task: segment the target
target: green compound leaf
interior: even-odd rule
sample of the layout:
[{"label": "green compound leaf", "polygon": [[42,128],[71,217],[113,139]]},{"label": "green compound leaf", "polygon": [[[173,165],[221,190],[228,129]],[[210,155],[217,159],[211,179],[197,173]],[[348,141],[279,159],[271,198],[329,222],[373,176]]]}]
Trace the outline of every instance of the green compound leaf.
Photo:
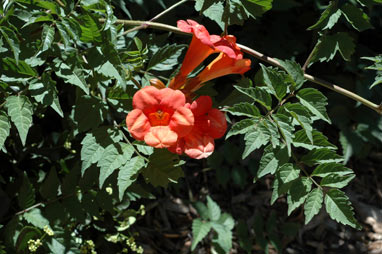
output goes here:
[{"label": "green compound leaf", "polygon": [[299,177],[300,173],[300,169],[298,168],[294,165],[290,163],[287,163],[280,167],[278,171],[280,180],[284,183],[292,182],[292,181],[297,179]]},{"label": "green compound leaf", "polygon": [[355,175],[355,174],[344,175],[330,174],[326,176],[321,180],[320,185],[324,187],[331,187],[340,189],[348,185],[349,182],[354,179]]},{"label": "green compound leaf", "polygon": [[149,158],[149,162],[147,166],[142,173],[145,180],[155,186],[167,187],[170,182],[176,183],[177,179],[184,176],[181,166],[184,162],[179,160],[179,156],[168,151],[164,149],[156,149],[153,154]]},{"label": "green compound leaf", "polygon": [[4,111],[0,111],[0,150],[1,150],[6,140],[10,133],[11,125],[9,121],[8,116]]},{"label": "green compound leaf", "polygon": [[289,158],[286,147],[280,148],[275,148],[275,149],[270,145],[268,145],[264,150],[263,154],[260,160],[260,163],[259,168],[257,172],[257,177],[258,179],[268,174],[274,174],[279,166],[281,166],[286,163],[289,159]]},{"label": "green compound leaf", "polygon": [[309,151],[309,153],[301,157],[301,161],[306,164],[306,165],[311,166],[324,163],[337,162],[342,162],[343,158],[334,151],[326,148],[322,148],[320,149],[316,149]]},{"label": "green compound leaf", "polygon": [[98,19],[88,12],[85,14],[80,16],[80,18],[78,21],[80,25],[80,28],[81,32],[80,37],[81,41],[85,42],[89,42],[93,43],[102,42],[102,35],[100,31],[101,30],[101,26],[99,23]]},{"label": "green compound leaf", "polygon": [[315,188],[317,189],[313,189],[308,195],[306,201],[304,205],[305,223],[306,224],[308,224],[315,215],[318,214],[322,206],[323,200],[323,193],[321,189],[319,188]]},{"label": "green compound leaf", "polygon": [[[212,222],[211,225],[214,230],[218,235],[217,240],[216,237],[213,241],[213,243],[216,243],[219,247],[223,249],[225,253],[229,253],[229,252],[232,247],[232,230],[225,226],[220,223],[216,222]],[[231,218],[231,219],[234,224],[232,217]]]},{"label": "green compound leaf", "polygon": [[134,148],[130,145],[125,143],[118,143],[114,144],[109,144],[103,152],[100,160],[98,161],[97,166],[100,167],[99,182],[99,186],[101,189],[105,181],[113,172],[124,164],[129,160],[134,152]]},{"label": "green compound leaf", "polygon": [[368,15],[365,13],[359,8],[349,3],[347,3],[342,6],[341,5],[341,10],[347,20],[353,27],[354,28],[360,32],[361,32],[368,29],[373,28],[373,27],[370,23]]},{"label": "green compound leaf", "polygon": [[338,9],[338,0],[333,0],[335,1],[330,1],[329,5],[321,15],[318,21],[313,25],[307,28],[309,30],[316,29],[320,29],[324,30],[327,29],[331,29],[337,22],[341,15],[341,11],[339,10]]},{"label": "green compound leaf", "polygon": [[29,89],[31,93],[31,94],[35,99],[38,102],[44,105],[49,106],[50,106],[62,117],[64,116],[61,107],[58,96],[58,93],[56,87],[56,82],[53,80],[51,78],[48,74],[44,73],[43,72],[41,80],[36,79],[30,82]]},{"label": "green compound leaf", "polygon": [[12,51],[14,56],[15,61],[17,66],[19,61],[20,48],[19,41],[16,34],[15,34],[13,30],[8,28],[9,27],[1,26],[0,29],[1,34],[2,34]]},{"label": "green compound leaf", "polygon": [[271,9],[273,0],[242,0],[241,2],[246,11],[247,11],[248,15],[253,17],[254,18],[259,17],[264,13]]},{"label": "green compound leaf", "polygon": [[311,173],[312,176],[325,177],[329,175],[334,174],[340,176],[344,176],[349,174],[353,174],[353,171],[342,164],[336,163],[323,163],[325,164],[320,164],[319,166],[315,168],[312,174]]},{"label": "green compound leaf", "polygon": [[294,90],[296,90],[300,88],[303,84],[305,82],[304,73],[300,65],[294,61],[292,60],[283,60],[277,59],[283,68],[289,75],[292,79],[293,80],[293,84]]},{"label": "green compound leaf", "polygon": [[268,110],[270,110],[272,106],[272,98],[269,92],[267,87],[252,87],[246,88],[238,86],[234,86],[238,91],[248,96],[263,106]]},{"label": "green compound leaf", "polygon": [[283,165],[277,170],[275,179],[273,183],[273,190],[271,198],[271,205],[275,204],[274,203],[278,198],[280,196],[286,193],[290,188],[296,179],[298,179],[300,174],[300,169],[294,166],[290,163],[287,163]]},{"label": "green compound leaf", "polygon": [[70,36],[62,22],[58,21],[56,21],[56,26],[65,46],[65,47],[69,47],[71,43],[71,40]]},{"label": "green compound leaf", "polygon": [[326,111],[327,99],[321,92],[316,89],[312,88],[305,88],[298,91],[297,96],[302,105],[306,107],[311,113],[321,119],[329,123],[331,123]]},{"label": "green compound leaf", "polygon": [[246,158],[247,156],[255,150],[268,143],[270,138],[269,132],[264,125],[260,123],[256,128],[251,129],[251,132],[247,133],[244,138],[245,142],[245,147],[244,151],[242,155],[242,159]]},{"label": "green compound leaf", "polygon": [[264,65],[260,64],[262,71],[264,82],[268,88],[269,88],[272,94],[276,96],[276,98],[280,101],[286,95],[287,91],[287,83],[285,82],[286,78],[285,74],[277,70],[270,67],[265,67]]},{"label": "green compound leaf", "polygon": [[324,35],[320,38],[315,46],[309,66],[315,62],[319,61],[321,62],[325,61],[327,62],[333,59],[338,50],[345,61],[350,61],[351,56],[355,50],[355,44],[352,37],[348,33],[344,32],[339,32],[332,35]]},{"label": "green compound leaf", "polygon": [[238,103],[231,107],[225,110],[226,111],[233,115],[238,116],[242,116],[253,117],[260,116],[260,112],[258,108],[255,106],[247,102],[240,102],[242,103]]},{"label": "green compound leaf", "polygon": [[354,217],[353,206],[352,208],[351,203],[345,193],[337,189],[331,189],[326,193],[325,200],[325,204],[326,210],[331,218],[336,221],[345,225],[348,225],[359,230],[361,229],[361,225],[358,223]]},{"label": "green compound leaf", "polygon": [[26,140],[29,128],[32,124],[33,106],[27,97],[23,95],[18,96],[11,96],[6,99],[6,106],[8,109],[8,114],[15,125],[20,135],[21,140],[23,145],[25,145]]},{"label": "green compound leaf", "polygon": [[291,186],[288,192],[287,200],[288,206],[288,216],[297,208],[303,204],[307,197],[309,192],[311,191],[312,182],[309,178],[305,177],[301,177],[294,181],[293,181]]},{"label": "green compound leaf", "polygon": [[160,48],[151,58],[149,62],[147,67],[147,71],[152,70],[161,71],[172,70],[175,65],[178,64],[178,58],[182,53],[185,47],[184,45],[172,44]]},{"label": "green compound leaf", "polygon": [[300,130],[295,133],[295,136],[293,140],[293,145],[296,147],[302,147],[306,149],[311,150],[317,148],[327,148],[332,150],[336,150],[338,148],[337,147],[329,142],[326,136],[324,136],[321,132],[314,130],[313,129],[312,136],[312,143],[309,137],[308,137],[305,130]]},{"label": "green compound leaf", "polygon": [[75,67],[72,68],[65,63],[58,59],[54,59],[55,65],[55,72],[57,76],[63,78],[65,82],[69,83],[76,86],[80,88],[87,94],[89,94],[89,89],[85,79],[83,71],[79,68]]},{"label": "green compound leaf", "polygon": [[283,138],[286,143],[288,151],[289,157],[291,154],[291,146],[294,135],[293,133],[294,129],[294,128],[292,124],[292,118],[282,114],[277,113],[277,114],[272,115],[272,117],[276,123]]},{"label": "green compound leaf", "polygon": [[141,168],[145,167],[145,162],[143,158],[138,156],[134,157],[130,160],[122,167],[120,168],[118,176],[118,180],[119,199],[122,200],[124,194],[127,188],[137,179],[133,177],[133,176],[137,174]]},{"label": "green compound leaf", "polygon": [[52,42],[54,41],[55,29],[55,28],[50,26],[46,24],[44,24],[43,27],[42,36],[41,40],[42,40],[41,48],[39,52],[40,53],[41,53],[47,50],[51,47]]},{"label": "green compound leaf", "polygon": [[192,227],[193,238],[191,247],[191,251],[193,251],[197,245],[208,233],[211,229],[211,223],[209,222],[202,221],[202,220],[198,218],[193,220]]},{"label": "green compound leaf", "polygon": [[224,24],[223,19],[224,7],[223,2],[219,1],[207,0],[196,0],[195,5],[195,10],[198,11],[206,17],[216,22],[223,31],[224,29]]},{"label": "green compound leaf", "polygon": [[211,221],[215,221],[219,220],[220,216],[221,216],[221,212],[220,208],[217,203],[212,200],[208,195],[207,198],[207,202],[208,216]]},{"label": "green compound leaf", "polygon": [[49,221],[43,216],[40,209],[39,208],[35,208],[23,214],[24,219],[28,222],[37,227],[42,229],[45,227],[43,226],[49,225]]},{"label": "green compound leaf", "polygon": [[244,134],[248,132],[252,129],[256,127],[254,126],[258,123],[259,119],[244,119],[234,124],[226,135],[226,139],[227,139],[232,136],[240,134]]}]

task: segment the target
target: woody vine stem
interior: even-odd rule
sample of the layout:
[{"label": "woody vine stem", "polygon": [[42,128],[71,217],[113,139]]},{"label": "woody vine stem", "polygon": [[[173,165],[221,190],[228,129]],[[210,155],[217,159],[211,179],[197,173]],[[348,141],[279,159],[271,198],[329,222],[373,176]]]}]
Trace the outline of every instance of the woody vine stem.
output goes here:
[{"label": "woody vine stem", "polygon": [[[330,89],[347,97],[359,102],[373,110],[382,116],[382,103],[378,105],[352,92],[332,83],[322,79],[318,78],[304,72],[304,78],[312,82]],[[179,34],[186,35],[190,36],[193,33],[187,33],[180,30],[176,27],[169,25],[151,21],[159,17],[165,13],[161,13],[149,21],[127,20],[117,19],[115,23],[122,24],[132,26],[137,26],[133,29],[127,30],[124,34],[141,29],[150,28],[169,31]],[[267,56],[255,50],[241,44],[237,44],[242,50],[244,52],[251,55],[260,60],[283,69],[280,63],[275,59]],[[105,19],[99,19],[100,22],[105,22]],[[186,0],[180,2],[186,2]],[[170,8],[165,11],[167,12]]]}]

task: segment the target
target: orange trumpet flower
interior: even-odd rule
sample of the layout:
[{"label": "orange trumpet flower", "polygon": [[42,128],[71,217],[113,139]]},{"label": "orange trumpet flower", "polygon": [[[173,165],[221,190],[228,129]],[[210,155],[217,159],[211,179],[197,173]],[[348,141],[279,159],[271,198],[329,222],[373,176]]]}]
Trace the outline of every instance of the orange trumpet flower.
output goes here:
[{"label": "orange trumpet flower", "polygon": [[131,135],[138,140],[144,140],[147,144],[156,148],[166,148],[175,145],[180,137],[181,138],[191,133],[194,123],[194,117],[192,112],[189,108],[185,107],[186,101],[185,96],[181,91],[168,88],[158,89],[152,86],[147,86],[137,92],[133,98],[133,110],[126,116],[126,124]]}]

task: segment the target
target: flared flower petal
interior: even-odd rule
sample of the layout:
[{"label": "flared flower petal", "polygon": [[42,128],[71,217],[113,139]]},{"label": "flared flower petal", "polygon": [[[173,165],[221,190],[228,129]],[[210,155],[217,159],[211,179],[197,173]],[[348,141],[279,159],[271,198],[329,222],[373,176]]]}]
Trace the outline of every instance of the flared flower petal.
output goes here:
[{"label": "flared flower petal", "polygon": [[206,158],[212,154],[214,150],[214,139],[211,137],[206,135],[202,135],[198,133],[193,133],[184,138],[185,140],[185,146],[184,153],[188,155],[190,157],[196,159],[201,159]]},{"label": "flared flower petal", "polygon": [[160,100],[159,107],[164,111],[168,111],[172,113],[178,109],[179,108],[184,106],[186,102],[186,98],[184,94],[181,91],[168,88],[164,88],[164,89],[159,90],[159,94]]},{"label": "flared flower petal", "polygon": [[142,110],[138,109],[134,109],[127,115],[126,120],[126,124],[128,128],[129,131],[134,138],[138,140],[144,140],[144,136],[149,132],[151,126],[149,120],[143,112]]},{"label": "flared flower petal", "polygon": [[148,145],[157,148],[167,148],[176,144],[178,137],[177,133],[173,131],[167,126],[157,126],[155,127],[151,127],[149,132],[145,135],[144,140]]},{"label": "flared flower petal", "polygon": [[185,145],[185,139],[183,138],[179,138],[176,144],[168,148],[169,151],[176,154],[180,155],[184,153]]},{"label": "flared flower petal", "polygon": [[206,114],[212,107],[212,100],[210,96],[201,96],[194,101],[188,106],[186,103],[186,107],[189,107],[193,113],[195,117],[197,117]]},{"label": "flared flower petal", "polygon": [[185,107],[179,107],[173,114],[169,123],[169,127],[178,134],[179,137],[183,137],[189,134],[193,128],[194,122],[194,116],[191,110]]},{"label": "flared flower petal", "polygon": [[161,100],[160,90],[152,86],[147,86],[137,91],[133,97],[133,108],[135,109],[139,109],[143,111],[147,114],[149,112],[155,112]]}]

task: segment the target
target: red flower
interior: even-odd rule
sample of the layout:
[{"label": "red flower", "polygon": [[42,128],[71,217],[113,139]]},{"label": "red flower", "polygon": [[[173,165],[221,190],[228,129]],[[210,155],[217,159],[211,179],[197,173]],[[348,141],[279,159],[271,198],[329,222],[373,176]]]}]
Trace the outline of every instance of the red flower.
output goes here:
[{"label": "red flower", "polygon": [[191,104],[184,105],[191,110],[195,119],[193,128],[190,134],[178,140],[178,142],[174,145],[167,149],[170,151],[179,154],[186,153],[190,158],[200,159],[208,157],[214,150],[214,140],[223,136],[227,128],[227,123],[224,114],[219,110],[212,108],[212,99],[208,96],[201,96]]},{"label": "red flower", "polygon": [[[175,89],[181,89],[188,93],[196,90],[200,88],[201,84],[215,78],[230,74],[242,74],[250,69],[250,65],[251,63],[249,59],[243,59],[243,55],[236,43],[236,38],[230,35],[221,37],[216,35],[210,35],[204,26],[192,20],[182,21],[184,20],[178,20],[178,28],[185,32],[193,33],[193,38],[183,61],[182,67],[179,72],[171,81],[169,87]],[[187,75],[189,74],[207,58],[210,54],[220,52],[219,56],[201,73],[196,77],[187,81]]]},{"label": "red flower", "polygon": [[185,96],[181,91],[177,91],[169,88],[160,89],[160,90],[152,86],[147,86],[137,92],[133,98],[133,110],[126,116],[126,123],[129,131],[134,138],[138,140],[144,140],[147,144],[156,148],[164,148],[172,146],[176,144],[179,138],[181,138],[189,134],[193,127],[194,121],[194,117],[192,111],[185,106],[186,101]]}]

